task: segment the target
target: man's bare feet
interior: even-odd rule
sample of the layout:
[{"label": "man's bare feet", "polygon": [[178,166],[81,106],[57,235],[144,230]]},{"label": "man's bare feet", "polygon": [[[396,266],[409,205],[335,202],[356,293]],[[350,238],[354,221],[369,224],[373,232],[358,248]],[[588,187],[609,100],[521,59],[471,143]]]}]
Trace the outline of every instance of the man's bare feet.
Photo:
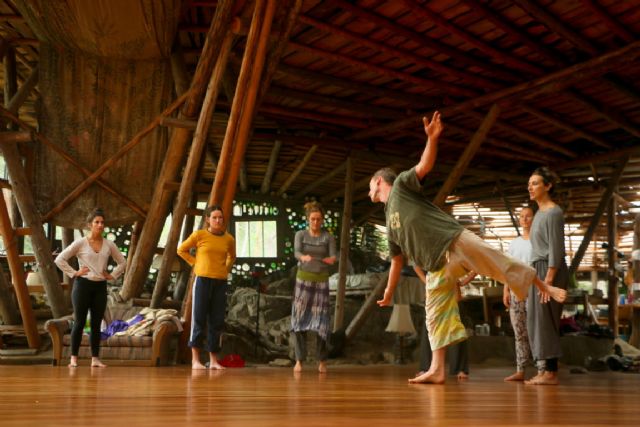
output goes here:
[{"label": "man's bare feet", "polygon": [[556,372],[551,372],[547,371],[543,373],[536,376],[531,379],[524,382],[527,385],[558,385],[559,381]]},{"label": "man's bare feet", "polygon": [[210,362],[209,367],[209,369],[214,370],[223,370],[227,368],[223,366],[218,362],[217,361],[215,362]]},{"label": "man's bare feet", "polygon": [[70,361],[68,365],[68,367],[73,368],[78,367],[77,356],[71,356]]},{"label": "man's bare feet", "polygon": [[408,380],[409,383],[414,384],[444,384],[445,378],[444,372],[437,372],[427,371],[427,372],[419,375],[413,378]]},{"label": "man's bare feet", "polygon": [[504,379],[505,382],[524,381],[525,377],[524,371],[516,371],[515,373],[505,378]]},{"label": "man's bare feet", "polygon": [[108,366],[103,363],[102,363],[100,359],[96,357],[93,357],[91,363],[91,367],[95,367],[104,368]]},{"label": "man's bare feet", "polygon": [[293,369],[294,372],[301,372],[302,370],[302,366],[301,361],[296,361],[296,363]]},{"label": "man's bare feet", "polygon": [[325,373],[327,372],[327,368],[326,363],[325,361],[320,361],[318,367],[319,374],[320,373]]},{"label": "man's bare feet", "polygon": [[192,370],[206,370],[207,368],[199,361],[192,361]]},{"label": "man's bare feet", "polygon": [[469,379],[469,375],[466,373],[462,371],[460,371],[456,376],[458,380],[467,380]]}]

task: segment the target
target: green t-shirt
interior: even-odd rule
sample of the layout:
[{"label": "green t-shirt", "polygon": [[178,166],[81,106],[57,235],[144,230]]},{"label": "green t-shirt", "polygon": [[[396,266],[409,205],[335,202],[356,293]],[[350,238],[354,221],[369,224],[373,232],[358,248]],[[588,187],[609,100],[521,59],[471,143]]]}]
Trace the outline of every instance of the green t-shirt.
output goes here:
[{"label": "green t-shirt", "polygon": [[428,200],[424,193],[424,184],[419,181],[414,168],[399,174],[394,183],[385,207],[386,221],[390,252],[393,257],[403,253],[412,264],[420,267],[425,271],[433,271],[439,268],[443,256],[453,240],[462,232],[463,228],[456,220]]}]

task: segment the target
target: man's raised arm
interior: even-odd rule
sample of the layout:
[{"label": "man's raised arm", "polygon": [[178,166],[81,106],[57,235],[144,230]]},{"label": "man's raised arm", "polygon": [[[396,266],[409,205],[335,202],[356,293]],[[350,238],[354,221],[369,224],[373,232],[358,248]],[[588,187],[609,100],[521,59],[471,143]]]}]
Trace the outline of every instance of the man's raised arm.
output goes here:
[{"label": "man's raised arm", "polygon": [[424,128],[427,139],[426,145],[419,162],[416,166],[415,169],[417,177],[420,181],[433,169],[437,155],[437,147],[439,138],[443,128],[441,121],[441,116],[437,110],[429,123],[427,116],[423,117]]}]

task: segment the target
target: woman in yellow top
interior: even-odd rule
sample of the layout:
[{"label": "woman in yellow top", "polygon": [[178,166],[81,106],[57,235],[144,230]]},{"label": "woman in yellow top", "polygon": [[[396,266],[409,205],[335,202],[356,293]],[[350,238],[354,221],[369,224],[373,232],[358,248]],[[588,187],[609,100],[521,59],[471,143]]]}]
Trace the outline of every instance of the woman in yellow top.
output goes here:
[{"label": "woman in yellow top", "polygon": [[[207,369],[200,361],[200,350],[204,336],[205,325],[207,330],[206,348],[210,356],[209,369],[225,369],[217,360],[217,354],[221,349],[220,339],[224,324],[224,317],[226,309],[226,301],[227,279],[236,257],[235,239],[226,231],[222,207],[215,205],[208,207],[205,211],[206,229],[193,232],[186,241],[180,244],[177,251],[178,255],[193,267],[196,278],[192,292],[192,312],[190,338],[188,344],[192,351],[192,369]],[[195,257],[188,252],[195,247]]]}]

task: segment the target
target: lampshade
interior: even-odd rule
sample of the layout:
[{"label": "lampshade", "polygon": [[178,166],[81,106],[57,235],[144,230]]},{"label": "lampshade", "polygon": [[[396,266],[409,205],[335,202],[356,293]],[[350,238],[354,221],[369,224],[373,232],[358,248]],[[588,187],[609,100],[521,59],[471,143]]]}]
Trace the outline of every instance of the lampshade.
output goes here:
[{"label": "lampshade", "polygon": [[[162,254],[158,254],[154,256],[151,267],[157,270],[159,270],[161,266],[163,258]],[[181,265],[177,255],[176,255],[173,260],[171,267],[171,272],[177,272],[181,270]]]},{"label": "lampshade", "polygon": [[395,304],[388,324],[386,328],[386,332],[395,332],[401,334],[412,334],[416,333],[416,332],[411,316],[410,310],[410,306],[406,304]]},{"label": "lampshade", "polygon": [[27,275],[26,280],[26,284],[29,286],[37,286],[42,285],[42,281],[38,272],[30,271]]}]

